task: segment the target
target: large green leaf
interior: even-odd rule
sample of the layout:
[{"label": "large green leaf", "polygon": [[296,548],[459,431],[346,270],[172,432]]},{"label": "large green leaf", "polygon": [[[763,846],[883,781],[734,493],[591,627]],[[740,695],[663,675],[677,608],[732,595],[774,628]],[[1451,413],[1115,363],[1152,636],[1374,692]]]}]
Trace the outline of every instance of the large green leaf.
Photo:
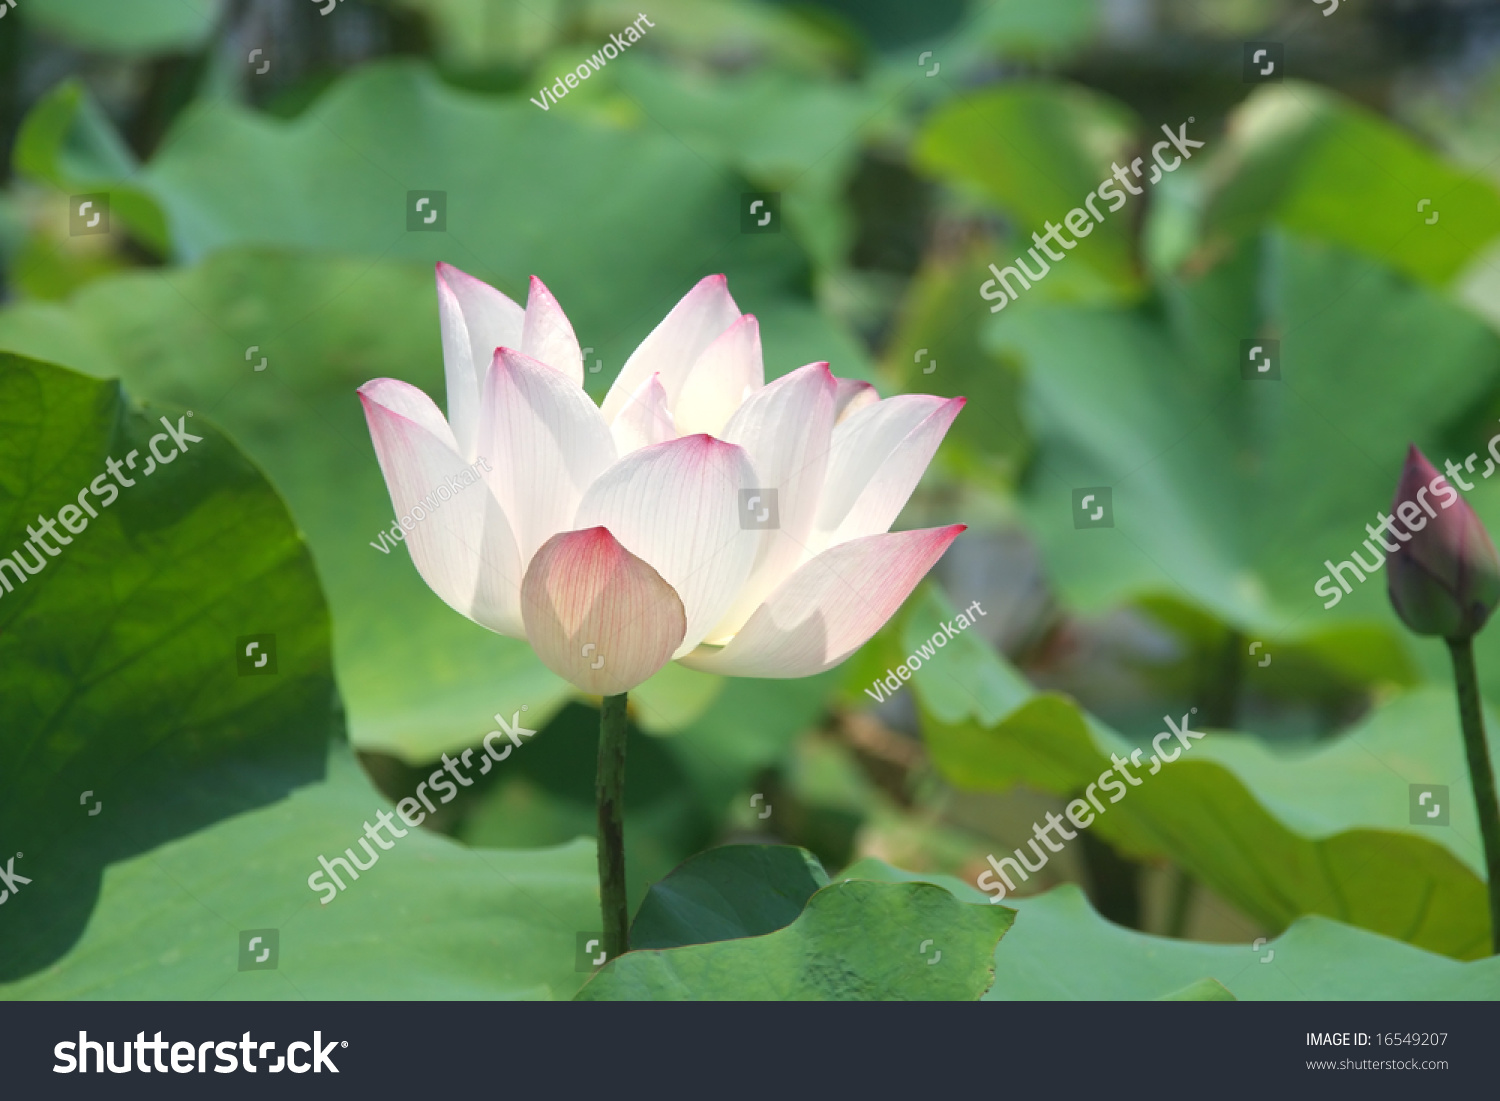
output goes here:
[{"label": "large green leaf", "polygon": [[1011,910],[959,902],[946,890],[925,884],[886,884],[854,880],[819,889],[793,924],[763,936],[661,950],[633,951],[607,964],[577,995],[582,1000],[975,1000],[992,983],[994,947],[1012,922]]},{"label": "large green leaf", "polygon": [[[1138,786],[1100,789],[1101,815],[1084,803],[1094,830],[1131,856],[1167,856],[1267,927],[1282,928],[1301,914],[1322,914],[1456,957],[1468,959],[1488,951],[1489,935],[1481,843],[1452,696],[1432,688],[1392,698],[1352,730],[1308,753],[1274,753],[1257,739],[1217,733],[1190,740],[1190,751],[1170,736],[1164,716],[1162,752],[1176,748],[1177,760],[1159,765],[1151,744],[1137,747],[1059,695],[1036,693],[971,631],[926,658],[911,682],[921,709],[923,733],[939,769],[960,788],[999,791],[1021,784],[1067,798],[1077,797],[1112,767],[1113,757],[1128,762],[1137,751]],[[909,606],[902,636],[911,653],[953,613],[931,595]],[[1448,785],[1449,826],[1413,825],[1409,787],[1416,784]],[[1491,718],[1491,755],[1500,746]],[[1203,729],[1190,714],[1184,718],[1195,732]]]},{"label": "large green leaf", "polygon": [[116,0],[26,0],[17,9],[23,19],[81,48],[131,54],[184,50],[197,46],[206,38],[224,11],[224,0],[131,0],[127,6]]},{"label": "large green leaf", "polygon": [[[98,893],[101,869],[191,831],[273,800],[322,774],[327,739],[337,731],[326,611],[310,558],[278,497],[202,412],[171,406],[142,411],[128,405],[119,386],[6,353],[0,356],[0,551],[46,562],[24,585],[9,558],[0,562],[0,835],[21,854],[16,870],[32,879],[0,911],[0,978],[13,978],[50,962],[77,938]],[[243,676],[236,665],[247,636],[262,636],[260,654],[275,657],[275,675]],[[57,515],[73,533],[58,527],[48,556],[21,547]],[[112,459],[121,471],[113,499],[102,484]],[[186,435],[176,454],[162,421]]]},{"label": "large green leaf", "polygon": [[791,846],[753,845],[725,845],[694,856],[651,887],[635,917],[630,930],[630,944],[634,950],[670,948],[765,935],[792,924],[815,892],[829,883],[826,873],[812,854]]},{"label": "large green leaf", "polygon": [[[1022,231],[1014,252],[1021,254],[1030,247],[1029,234],[1044,231],[1046,221],[1061,225],[1069,211],[1082,208],[1086,197],[1111,175],[1114,163],[1128,163],[1137,121],[1129,109],[1101,95],[1070,85],[1023,82],[981,92],[944,106],[928,120],[915,146],[917,164],[937,175],[973,190],[1016,217]],[[1118,289],[1133,290],[1141,285],[1134,244],[1134,226],[1139,210],[1128,205],[1103,220],[1056,265],[1065,272],[1072,265],[1088,265]],[[1008,264],[1011,252],[995,257],[997,265]]]},{"label": "large green leaf", "polygon": [[[1234,945],[1207,944],[1145,935],[1101,919],[1078,888],[1066,884],[1035,898],[1006,901],[1018,912],[1013,926],[995,952],[996,981],[983,1000],[1136,1000],[1173,997],[1206,1000],[1212,983],[1238,1000],[1500,1000],[1500,956],[1462,963],[1321,917],[1302,917],[1277,939]],[[844,870],[842,877],[890,882],[931,882],[943,887],[965,902],[984,897],[972,886],[949,877],[917,875],[868,858]]]},{"label": "large green leaf", "polygon": [[1445,162],[1379,116],[1324,89],[1297,81],[1261,88],[1232,116],[1224,147],[1216,152],[1209,201],[1204,212],[1205,249],[1222,249],[1224,239],[1255,232],[1269,220],[1304,236],[1336,243],[1426,282],[1447,284],[1500,232],[1500,194],[1490,182]]},{"label": "large green leaf", "polygon": [[997,980],[987,997],[993,1000],[1083,999],[1132,999],[1165,995],[1194,976],[1210,976],[1240,1000],[1500,1000],[1500,958],[1490,957],[1462,963],[1319,916],[1301,917],[1280,936],[1264,944],[1211,945],[1147,936],[1100,919],[1077,888],[1062,887],[1036,899],[1017,901],[1016,928],[996,960]]},{"label": "large green leaf", "polygon": [[[597,935],[599,916],[593,844],[582,840],[561,848],[521,853],[466,848],[420,827],[388,840],[376,863],[353,879],[335,864],[346,890],[310,888],[307,879],[350,847],[366,865],[371,861],[358,840],[390,803],[370,786],[345,748],[330,755],[327,782],[302,789],[286,801],[234,818],[120,863],[106,872],[101,900],[78,946],[48,971],[0,989],[2,997],[49,999],[312,999],[541,999],[570,997],[588,973],[579,967],[579,933]],[[279,943],[275,969],[241,970],[242,930],[276,930]]]},{"label": "large green leaf", "polygon": [[[1257,639],[1308,636],[1355,625],[1379,625],[1395,639],[1405,635],[1385,600],[1383,574],[1372,578],[1325,612],[1325,560],[1339,563],[1358,550],[1378,512],[1389,508],[1407,444],[1413,440],[1436,457],[1484,451],[1484,437],[1458,427],[1500,380],[1500,341],[1481,323],[1437,294],[1330,246],[1277,237],[1260,253],[1248,246],[1207,274],[1168,283],[1161,308],[1117,309],[1054,308],[1023,303],[992,321],[987,337],[992,350],[1021,357],[1027,372],[1027,415],[1039,446],[1023,500],[1057,584],[1071,603],[1093,610],[1150,592],[1198,603]],[[1242,341],[1280,340],[1281,380],[1241,378]],[[1111,488],[1113,528],[1079,528],[1073,493],[1087,486]]]}]

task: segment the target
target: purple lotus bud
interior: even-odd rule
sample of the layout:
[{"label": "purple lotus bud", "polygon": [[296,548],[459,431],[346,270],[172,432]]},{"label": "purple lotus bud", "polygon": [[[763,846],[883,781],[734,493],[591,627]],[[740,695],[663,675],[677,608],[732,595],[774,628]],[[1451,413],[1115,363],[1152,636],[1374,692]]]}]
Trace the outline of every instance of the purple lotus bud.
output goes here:
[{"label": "purple lotus bud", "polygon": [[1414,444],[1409,450],[1396,492],[1391,531],[1401,544],[1389,557],[1388,585],[1391,602],[1403,622],[1416,634],[1454,639],[1469,638],[1483,626],[1500,597],[1500,556],[1476,513]]}]

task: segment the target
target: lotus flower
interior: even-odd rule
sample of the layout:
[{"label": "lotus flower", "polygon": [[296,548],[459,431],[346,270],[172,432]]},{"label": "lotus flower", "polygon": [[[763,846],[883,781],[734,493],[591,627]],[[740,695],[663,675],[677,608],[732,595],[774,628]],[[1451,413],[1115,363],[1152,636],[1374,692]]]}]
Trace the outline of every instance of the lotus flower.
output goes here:
[{"label": "lotus flower", "polygon": [[[1483,626],[1500,597],[1500,558],[1479,517],[1417,447],[1411,445],[1400,477],[1391,513],[1400,514],[1410,533],[1389,557],[1388,590],[1394,608],[1410,630],[1418,634],[1448,638],[1469,638]],[[1430,493],[1442,505],[1428,518],[1418,505],[1422,493]]]},{"label": "lotus flower", "polygon": [[[495,632],[528,640],[545,665],[588,694],[625,693],[674,659],[700,671],[756,677],[802,677],[831,668],[864,643],[890,617],[964,526],[888,533],[964,400],[917,395],[879,399],[869,384],[834,377],[827,363],[812,363],[765,384],[757,321],[738,309],[721,274],[701,280],[632,353],[600,407],[583,391],[584,361],[573,327],[548,289],[533,276],[525,310],[493,287],[441,263],[437,279],[448,401],[446,419],[426,393],[395,379],[374,379],[359,390],[376,451],[414,563],[426,583],[452,608]],[[472,466],[488,468],[468,489],[456,476]]]}]

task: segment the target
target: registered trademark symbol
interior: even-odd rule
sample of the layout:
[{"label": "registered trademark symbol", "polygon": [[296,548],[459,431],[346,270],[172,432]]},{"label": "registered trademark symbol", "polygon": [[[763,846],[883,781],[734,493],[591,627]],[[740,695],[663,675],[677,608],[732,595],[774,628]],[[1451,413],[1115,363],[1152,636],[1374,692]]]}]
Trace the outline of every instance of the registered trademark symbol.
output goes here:
[{"label": "registered trademark symbol", "polygon": [[348,1041],[346,1040],[341,1042],[341,1046],[345,1048],[349,1047],[348,1046]]}]

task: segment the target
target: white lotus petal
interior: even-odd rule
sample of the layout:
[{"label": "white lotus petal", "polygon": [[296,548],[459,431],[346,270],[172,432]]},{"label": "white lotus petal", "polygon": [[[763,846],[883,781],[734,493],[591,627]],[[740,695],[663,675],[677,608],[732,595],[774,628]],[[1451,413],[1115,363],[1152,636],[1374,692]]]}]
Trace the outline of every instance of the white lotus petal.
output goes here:
[{"label": "white lotus petal", "polygon": [[705,672],[768,678],[787,678],[813,675],[840,663],[873,636],[899,608],[909,594],[965,526],[940,528],[867,536],[830,548],[800,567],[756,610],[739,633],[723,648],[704,647],[681,659],[683,664]]},{"label": "white lotus petal", "polygon": [[723,274],[704,278],[683,297],[629,357],[601,405],[606,421],[612,422],[640,385],[653,374],[659,374],[671,406],[680,391],[693,365],[704,351],[742,315],[727,290],[727,283]]},{"label": "white lotus petal", "polygon": [[480,453],[488,457],[494,471],[486,477],[512,523],[523,565],[554,534],[574,527],[573,516],[587,487],[614,462],[616,455],[612,436],[597,408],[578,385],[558,371],[511,349],[500,349],[486,377],[479,426]]},{"label": "white lotus petal", "polygon": [[545,665],[587,693],[604,696],[626,692],[650,677],[668,662],[682,639],[686,624],[683,605],[675,592],[650,565],[625,550],[606,528],[561,533],[548,540],[536,553],[524,578],[522,603],[527,637]]},{"label": "white lotus petal", "polygon": [[706,638],[711,643],[734,635],[772,590],[810,555],[806,547],[816,519],[830,451],[835,413],[836,383],[826,363],[814,363],[798,369],[760,389],[730,418],[721,438],[744,447],[759,478],[763,497],[776,496],[777,526],[764,531],[754,568],[730,608]]},{"label": "white lotus petal", "polygon": [[856,379],[836,377],[837,389],[835,406],[836,410],[836,423],[841,422],[858,410],[879,401],[878,393],[872,384]]},{"label": "white lotus petal", "polygon": [[440,262],[435,266],[448,403],[448,419],[461,452],[473,460],[483,379],[497,347],[520,347],[525,313],[512,299],[482,281],[450,265]]},{"label": "white lotus petal", "polygon": [[962,398],[945,399],[926,395],[904,395],[873,403],[851,414],[834,428],[832,451],[819,512],[810,546],[815,552],[851,539],[887,531],[910,497],[952,421],[966,401]]},{"label": "white lotus petal", "polygon": [[572,326],[555,298],[539,279],[532,275],[529,291],[520,350],[524,354],[560,371],[581,388],[583,384],[584,370],[582,353]]},{"label": "white lotus petal", "polygon": [[742,316],[708,346],[693,364],[671,408],[677,429],[682,434],[704,433],[722,437],[724,427],[746,399],[764,386],[764,372],[758,323],[753,315]]},{"label": "white lotus petal", "polygon": [[503,510],[482,478],[456,449],[453,437],[437,408],[423,392],[395,379],[376,379],[359,390],[375,449],[412,561],[427,584],[452,608],[496,632],[524,638],[519,606],[522,571],[515,538]]},{"label": "white lotus petal", "polygon": [[429,396],[422,390],[403,381],[389,378],[380,378],[368,382],[357,391],[366,407],[367,416],[369,403],[374,401],[382,410],[414,422],[450,450],[457,452],[461,450],[448,422]]},{"label": "white lotus petal", "polygon": [[674,439],[679,435],[668,407],[666,394],[657,375],[653,375],[637,389],[610,426],[616,445],[618,455],[623,456],[637,449]]},{"label": "white lotus petal", "polygon": [[756,474],[743,448],[703,435],[693,435],[635,451],[618,462],[589,488],[580,504],[573,527],[606,526],[624,547],[655,568],[680,597],[687,614],[687,628],[679,653],[693,649],[726,612],[750,572],[762,532],[740,525],[740,490],[756,486]]}]

